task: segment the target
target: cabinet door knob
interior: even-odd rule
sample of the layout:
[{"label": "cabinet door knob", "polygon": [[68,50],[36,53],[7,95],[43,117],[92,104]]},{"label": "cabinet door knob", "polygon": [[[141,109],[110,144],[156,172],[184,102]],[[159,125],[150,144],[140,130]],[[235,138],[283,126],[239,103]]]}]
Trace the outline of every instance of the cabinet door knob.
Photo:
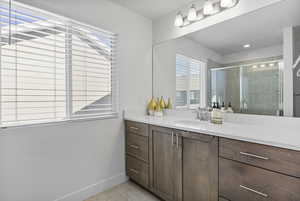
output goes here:
[{"label": "cabinet door knob", "polygon": [[258,191],[242,185],[240,185],[240,189],[241,187],[243,189],[254,193],[264,197],[268,197],[268,194],[263,193]]}]

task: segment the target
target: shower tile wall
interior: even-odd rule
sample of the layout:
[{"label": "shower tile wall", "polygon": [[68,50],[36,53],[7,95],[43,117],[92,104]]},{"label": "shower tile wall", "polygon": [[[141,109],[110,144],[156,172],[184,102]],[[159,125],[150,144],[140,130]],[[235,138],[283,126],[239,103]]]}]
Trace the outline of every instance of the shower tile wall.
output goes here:
[{"label": "shower tile wall", "polygon": [[234,111],[240,113],[270,115],[277,115],[281,101],[281,90],[280,73],[278,63],[273,63],[262,65],[252,65],[229,68],[214,70],[211,73],[211,86],[212,102],[224,102],[226,103],[231,102]]}]

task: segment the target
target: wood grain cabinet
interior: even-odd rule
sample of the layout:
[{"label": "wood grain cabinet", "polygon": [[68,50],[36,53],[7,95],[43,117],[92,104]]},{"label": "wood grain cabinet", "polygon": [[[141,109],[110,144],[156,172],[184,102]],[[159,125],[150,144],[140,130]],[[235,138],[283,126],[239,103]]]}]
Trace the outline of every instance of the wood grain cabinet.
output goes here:
[{"label": "wood grain cabinet", "polygon": [[126,130],[126,173],[132,180],[146,188],[149,188],[149,147],[148,149],[149,141],[149,125],[130,121],[126,121],[126,126],[125,124]]},{"label": "wood grain cabinet", "polygon": [[165,128],[151,126],[150,131],[150,136],[152,136],[152,145],[153,161],[151,167],[153,167],[153,186],[154,192],[165,200],[180,201],[218,201],[218,139],[217,137]]},{"label": "wood grain cabinet", "polygon": [[205,135],[197,133],[183,132],[178,131],[182,137],[182,176],[182,201],[218,201],[218,138],[213,136]]},{"label": "wood grain cabinet", "polygon": [[221,197],[233,201],[296,201],[300,200],[300,190],[299,167],[300,152],[257,144],[222,138],[220,139],[219,177],[219,193]]},{"label": "wood grain cabinet", "polygon": [[175,136],[175,133],[173,129],[159,127],[155,126],[150,126],[150,133],[151,143],[150,148],[152,155],[150,163],[151,164],[150,168],[152,177],[152,187],[155,194],[167,201],[179,201],[180,199],[179,187],[180,179],[180,155],[179,140],[180,140],[178,136]]},{"label": "wood grain cabinet", "polygon": [[218,137],[204,134],[183,131],[140,123],[128,121],[126,123],[126,167],[127,175],[133,180],[161,198],[166,201],[300,201],[300,152],[263,145]]}]

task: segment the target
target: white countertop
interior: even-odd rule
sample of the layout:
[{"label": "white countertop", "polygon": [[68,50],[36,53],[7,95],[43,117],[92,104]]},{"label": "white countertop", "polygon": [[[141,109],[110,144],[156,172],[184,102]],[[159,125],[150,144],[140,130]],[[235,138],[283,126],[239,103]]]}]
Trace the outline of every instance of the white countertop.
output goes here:
[{"label": "white countertop", "polygon": [[221,125],[212,124],[212,123],[191,118],[187,119],[186,117],[184,118],[167,116],[161,117],[156,117],[140,115],[129,114],[125,114],[124,119],[148,124],[182,130],[205,134],[228,138],[233,139],[250,142],[267,145],[294,150],[300,151],[300,131],[297,129],[290,129],[282,125],[271,124],[267,125],[259,124],[249,124],[242,122],[225,122]]}]

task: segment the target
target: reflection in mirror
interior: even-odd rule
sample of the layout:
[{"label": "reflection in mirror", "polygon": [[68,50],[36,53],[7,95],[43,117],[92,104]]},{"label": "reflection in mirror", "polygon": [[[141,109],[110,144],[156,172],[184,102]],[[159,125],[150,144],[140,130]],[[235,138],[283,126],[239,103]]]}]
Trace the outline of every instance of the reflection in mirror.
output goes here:
[{"label": "reflection in mirror", "polygon": [[231,103],[232,107],[235,112],[251,114],[270,115],[283,115],[283,76],[282,71],[283,67],[283,63],[281,59],[277,60],[269,59],[263,62],[256,62],[232,66],[228,66],[220,68],[212,68],[210,73],[211,83],[211,96],[208,100],[212,102],[226,103]]},{"label": "reflection in mirror", "polygon": [[293,69],[295,62],[300,54],[300,14],[299,9],[300,1],[287,0],[260,10],[229,20],[170,41],[163,42],[153,47],[153,96],[171,98],[176,108],[194,109],[200,107],[211,107],[214,102],[220,106],[224,104],[227,108],[230,103],[235,113],[286,116],[300,116],[300,77],[297,77],[297,72],[300,68],[300,63]]}]

